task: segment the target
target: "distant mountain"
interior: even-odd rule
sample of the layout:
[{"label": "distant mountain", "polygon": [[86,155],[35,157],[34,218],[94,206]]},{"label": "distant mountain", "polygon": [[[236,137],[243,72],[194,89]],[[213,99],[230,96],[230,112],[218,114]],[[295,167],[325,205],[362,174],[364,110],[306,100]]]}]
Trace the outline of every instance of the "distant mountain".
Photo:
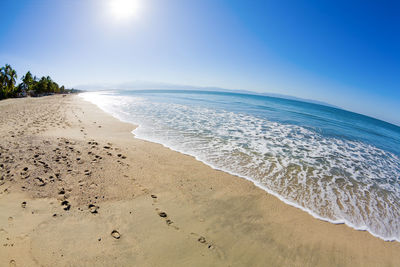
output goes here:
[{"label": "distant mountain", "polygon": [[165,83],[161,83],[141,81],[137,81],[133,82],[130,82],[118,84],[93,84],[79,85],[74,87],[83,90],[91,91],[106,90],[187,90],[208,91],[212,91],[225,92],[247,94],[258,95],[285,99],[306,102],[321,105],[337,108],[340,108],[333,105],[325,102],[314,100],[301,98],[282,94],[270,93],[262,93],[246,90],[240,90],[228,89],[217,87],[206,87],[186,85],[181,85]]}]

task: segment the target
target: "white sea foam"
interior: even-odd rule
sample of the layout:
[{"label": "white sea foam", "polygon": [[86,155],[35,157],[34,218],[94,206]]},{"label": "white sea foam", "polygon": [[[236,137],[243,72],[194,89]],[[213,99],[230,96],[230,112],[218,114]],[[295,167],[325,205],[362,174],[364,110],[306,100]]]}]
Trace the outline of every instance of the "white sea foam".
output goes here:
[{"label": "white sea foam", "polygon": [[167,103],[157,103],[148,101],[144,98],[98,93],[85,93],[80,95],[120,119],[140,126],[134,132],[137,138],[159,143],[177,151],[191,155],[213,167],[251,180],[258,186],[288,203],[308,212],[317,218],[335,223],[344,223],[356,229],[365,230],[385,240],[400,240],[400,159],[394,154],[365,143],[324,136],[312,130],[299,126],[275,122],[249,115],[208,108]]}]

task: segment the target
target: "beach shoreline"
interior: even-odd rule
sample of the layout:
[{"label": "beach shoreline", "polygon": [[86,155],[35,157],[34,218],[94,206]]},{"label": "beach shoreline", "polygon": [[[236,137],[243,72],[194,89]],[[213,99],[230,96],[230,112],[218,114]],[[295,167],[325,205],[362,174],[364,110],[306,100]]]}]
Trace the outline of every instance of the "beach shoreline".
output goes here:
[{"label": "beach shoreline", "polygon": [[54,96],[0,101],[0,112],[7,115],[0,119],[2,139],[0,146],[3,179],[0,184],[0,266],[11,264],[29,266],[101,265],[180,266],[185,265],[200,266],[262,266],[266,265],[285,266],[373,266],[382,265],[395,266],[400,264],[400,242],[386,242],[364,231],[357,231],[345,225],[336,225],[316,219],[300,209],[290,206],[246,180],[212,168],[190,156],[171,150],[161,145],[133,138],[132,131],[136,126],[119,121],[92,104],[75,95],[65,96]]}]

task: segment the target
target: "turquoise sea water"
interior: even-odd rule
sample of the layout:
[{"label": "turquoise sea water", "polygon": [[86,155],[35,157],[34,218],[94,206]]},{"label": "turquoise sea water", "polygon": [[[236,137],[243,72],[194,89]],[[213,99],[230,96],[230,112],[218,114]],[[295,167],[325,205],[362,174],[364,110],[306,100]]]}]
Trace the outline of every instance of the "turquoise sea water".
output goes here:
[{"label": "turquoise sea water", "polygon": [[137,138],[159,143],[177,151],[191,155],[213,167],[253,181],[258,186],[289,204],[302,209],[317,218],[334,223],[343,223],[360,230],[365,230],[385,240],[400,240],[400,127],[369,117],[332,107],[292,100],[264,96],[221,92],[148,90],[144,91],[116,91],[84,93],[80,95],[121,120],[133,123],[140,126],[133,132]]}]

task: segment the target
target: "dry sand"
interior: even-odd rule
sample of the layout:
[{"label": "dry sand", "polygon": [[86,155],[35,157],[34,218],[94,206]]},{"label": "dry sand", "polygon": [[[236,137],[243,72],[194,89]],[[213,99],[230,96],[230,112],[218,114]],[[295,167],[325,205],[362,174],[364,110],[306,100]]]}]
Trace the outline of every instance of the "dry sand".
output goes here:
[{"label": "dry sand", "polygon": [[383,242],[366,232],[354,230],[344,225],[335,225],[315,219],[301,210],[287,205],[245,180],[211,168],[189,156],[172,151],[160,145],[136,139],[130,133],[135,127],[117,120],[76,96],[50,96],[52,97],[0,100],[0,266],[286,266],[400,266],[400,242]]}]

